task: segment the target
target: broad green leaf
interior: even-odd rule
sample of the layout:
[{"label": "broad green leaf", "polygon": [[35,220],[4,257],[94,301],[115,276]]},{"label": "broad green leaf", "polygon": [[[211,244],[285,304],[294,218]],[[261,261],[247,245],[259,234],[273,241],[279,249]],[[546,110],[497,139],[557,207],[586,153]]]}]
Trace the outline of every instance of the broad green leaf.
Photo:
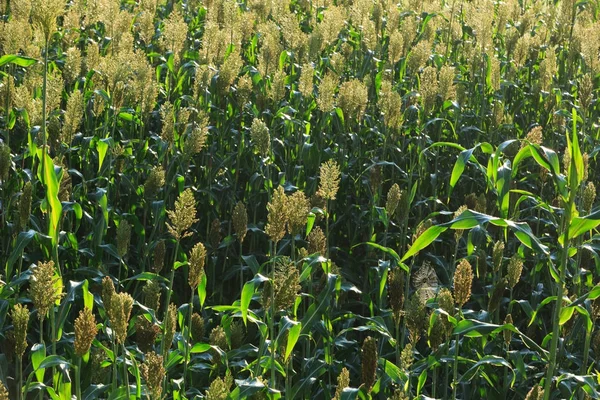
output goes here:
[{"label": "broad green leaf", "polygon": [[439,235],[449,228],[442,226],[433,226],[429,228],[422,234],[417,238],[409,249],[402,258],[399,262],[403,262],[415,255],[420,251],[425,248],[435,240],[436,240]]},{"label": "broad green leaf", "polygon": [[254,280],[245,283],[242,290],[240,303],[240,307],[243,321],[246,326],[247,324],[247,320],[248,308],[252,299],[254,292],[255,288],[254,284]]},{"label": "broad green leaf", "polygon": [[285,353],[285,361],[287,361],[293,350],[299,338],[302,326],[301,322],[298,322],[289,329],[289,330]]},{"label": "broad green leaf", "polygon": [[206,299],[207,291],[206,292],[207,284],[207,275],[203,272],[200,282],[197,289],[199,298],[200,306],[203,307]]},{"label": "broad green leaf", "polygon": [[46,356],[46,346],[42,343],[37,343],[32,346],[31,350],[31,354],[32,366],[35,372],[36,377],[37,381],[43,383],[44,379],[44,375],[45,369],[40,368],[41,362],[45,360]]},{"label": "broad green leaf", "polygon": [[35,59],[23,56],[15,55],[5,55],[1,57],[0,58],[0,67],[1,67],[9,63],[15,64],[15,65],[23,67],[27,67],[32,65],[36,63],[37,61]]}]

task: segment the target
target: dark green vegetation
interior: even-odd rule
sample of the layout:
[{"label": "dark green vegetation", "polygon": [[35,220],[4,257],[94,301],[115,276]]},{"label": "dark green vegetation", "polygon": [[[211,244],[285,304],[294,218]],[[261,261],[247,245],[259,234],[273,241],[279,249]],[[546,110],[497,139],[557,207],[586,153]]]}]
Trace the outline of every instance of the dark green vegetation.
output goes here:
[{"label": "dark green vegetation", "polygon": [[1,0],[0,75],[0,399],[234,398],[397,399],[429,398],[492,399],[600,398],[598,375],[600,298],[600,209],[597,196],[600,141],[598,93],[600,66],[600,8],[597,1],[493,0],[404,1],[384,0],[205,0]]}]

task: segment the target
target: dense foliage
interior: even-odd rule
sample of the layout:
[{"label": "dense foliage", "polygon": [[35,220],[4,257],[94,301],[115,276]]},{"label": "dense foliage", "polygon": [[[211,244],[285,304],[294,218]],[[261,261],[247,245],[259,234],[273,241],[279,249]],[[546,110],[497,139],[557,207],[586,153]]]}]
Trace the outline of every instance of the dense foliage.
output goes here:
[{"label": "dense foliage", "polygon": [[407,399],[420,398],[502,399],[599,398],[600,316],[600,205],[596,199],[599,168],[600,3],[592,0],[185,0],[0,0],[0,399],[231,398]]}]

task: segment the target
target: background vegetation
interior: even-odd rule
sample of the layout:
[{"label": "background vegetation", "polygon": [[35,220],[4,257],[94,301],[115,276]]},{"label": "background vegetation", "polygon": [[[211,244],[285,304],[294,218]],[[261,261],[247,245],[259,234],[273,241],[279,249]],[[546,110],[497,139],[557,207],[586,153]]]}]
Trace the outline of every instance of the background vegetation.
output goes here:
[{"label": "background vegetation", "polygon": [[428,0],[243,0],[2,0],[0,31],[0,399],[241,398],[405,399],[422,398],[501,399],[600,398],[598,371],[600,296],[600,206],[596,199],[599,165],[600,4],[593,0]]}]

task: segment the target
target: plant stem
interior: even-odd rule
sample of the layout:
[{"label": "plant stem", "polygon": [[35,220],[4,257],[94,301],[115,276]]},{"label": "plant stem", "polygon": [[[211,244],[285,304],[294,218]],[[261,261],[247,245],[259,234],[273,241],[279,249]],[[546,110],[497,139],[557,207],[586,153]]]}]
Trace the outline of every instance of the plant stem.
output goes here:
[{"label": "plant stem", "polygon": [[117,363],[118,349],[116,345],[114,337],[113,338],[112,343],[114,359],[113,366],[112,392],[116,392],[118,386],[117,383]]},{"label": "plant stem", "polygon": [[[275,266],[274,261],[271,267],[271,294],[270,315],[268,319],[270,339],[271,355],[271,362],[270,366],[271,372],[271,379],[270,384],[271,388],[275,388],[275,367],[274,363],[275,359],[275,334],[274,329],[275,307],[275,297],[274,299],[275,282],[274,278]],[[273,249],[274,247],[276,252],[277,244],[270,241],[271,253],[271,257],[273,261]]]},{"label": "plant stem", "polygon": [[16,364],[17,362],[16,369],[16,370],[18,374],[18,381],[17,396],[17,400],[22,400],[23,398],[23,384],[22,361],[22,357],[17,357]]},{"label": "plant stem", "polygon": [[122,345],[123,361],[123,367],[125,384],[126,392],[127,394],[126,396],[128,399],[129,395],[129,391],[130,389],[129,384],[129,380],[127,364],[126,355],[126,350],[124,342]]},{"label": "plant stem", "polygon": [[77,356],[77,360],[76,371],[75,370],[76,375],[75,379],[76,391],[77,400],[81,400],[82,399],[81,394],[81,361],[82,357],[81,356]]},{"label": "plant stem", "polygon": [[180,245],[179,240],[177,240],[174,254],[173,258],[173,262],[169,283],[166,300],[165,304],[164,309],[163,319],[167,317],[168,307],[170,303],[172,289],[173,285],[175,270],[175,264],[177,260],[178,253]]},{"label": "plant stem", "polygon": [[[562,301],[564,293],[564,285],[566,274],[568,259],[568,254],[570,245],[569,234],[569,226],[571,222],[571,211],[575,201],[576,191],[571,187],[568,204],[567,208],[563,212],[562,224],[563,232],[563,244],[560,263],[560,277],[557,289],[556,302],[554,310],[553,321],[552,339],[551,343],[549,364],[547,372],[544,393],[544,400],[549,400],[551,395],[552,381],[557,362],[557,352],[560,326],[559,325],[560,316],[562,308]],[[574,179],[573,174],[571,172],[571,179]],[[573,182],[570,186],[574,186]],[[549,262],[552,262],[549,257]]]},{"label": "plant stem", "polygon": [[459,342],[459,337],[457,333],[455,340],[455,348],[453,372],[453,391],[452,400],[456,400],[458,381],[458,364]]},{"label": "plant stem", "polygon": [[187,334],[186,347],[186,352],[184,360],[184,368],[182,388],[182,393],[186,394],[185,393],[186,380],[187,372],[189,361],[188,359],[190,355],[191,345],[191,341],[192,337],[191,332],[193,309],[194,290],[192,288],[189,306],[188,330]]}]

